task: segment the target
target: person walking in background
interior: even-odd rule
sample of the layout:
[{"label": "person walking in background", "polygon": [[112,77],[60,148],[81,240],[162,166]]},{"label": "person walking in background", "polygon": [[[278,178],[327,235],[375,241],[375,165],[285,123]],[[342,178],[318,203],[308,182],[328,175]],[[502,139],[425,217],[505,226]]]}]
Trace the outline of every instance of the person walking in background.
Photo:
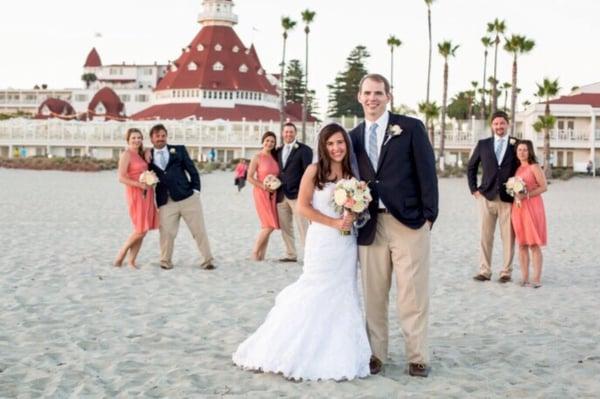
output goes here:
[{"label": "person walking in background", "polygon": [[174,246],[174,241],[178,232],[180,219],[183,218],[196,242],[201,257],[199,266],[207,271],[215,268],[206,230],[200,196],[200,176],[184,145],[167,145],[167,131],[164,125],[158,124],[151,128],[150,135],[154,147],[151,153],[151,160],[150,167],[158,176],[159,182],[156,188],[157,204],[159,208],[160,226],[160,245],[161,249],[160,266],[166,270],[173,268],[172,258]]},{"label": "person walking in background", "polygon": [[[469,189],[479,205],[481,227],[479,272],[472,278],[477,281],[486,281],[491,279],[491,265],[493,244],[496,222],[500,221],[500,232],[503,245],[503,266],[498,282],[505,283],[511,281],[512,267],[514,252],[514,234],[511,222],[511,211],[513,199],[505,190],[505,184],[509,177],[513,176],[517,167],[517,163],[514,146],[516,139],[507,136],[508,116],[504,111],[496,111],[491,118],[492,137],[480,140],[473,151],[468,164],[467,174]],[[478,169],[481,164],[482,172],[481,184],[478,184],[477,179]]]},{"label": "person walking in background", "polygon": [[234,173],[235,177],[234,183],[237,187],[239,193],[244,187],[246,182],[248,166],[245,159],[241,159],[236,166]]},{"label": "person walking in background", "polygon": [[128,209],[134,230],[120,249],[113,266],[121,267],[125,257],[129,253],[128,265],[137,269],[136,259],[146,233],[150,230],[159,229],[159,218],[154,199],[154,189],[139,181],[141,175],[148,170],[148,163],[144,160],[143,137],[141,131],[135,128],[131,128],[126,132],[127,150],[120,155],[118,167],[118,177],[120,182],[125,185]]},{"label": "person walking in background", "polygon": [[275,177],[279,175],[280,170],[276,158],[275,147],[276,149],[276,134],[268,130],[262,137],[261,141],[263,146],[262,150],[253,157],[249,166],[247,176],[249,183],[254,186],[253,193],[254,200],[257,213],[260,220],[261,228],[256,240],[252,253],[252,260],[259,261],[264,260],[268,244],[269,238],[274,229],[278,229],[280,225],[278,220],[275,191],[267,187],[264,182],[265,178],[270,175]]},{"label": "person walking in background", "polygon": [[284,125],[282,133],[283,144],[277,151],[277,160],[279,164],[280,172],[280,177],[282,184],[280,188],[277,192],[277,209],[282,235],[286,248],[286,256],[280,259],[281,262],[297,262],[297,252],[294,240],[294,222],[299,232],[300,247],[304,247],[305,238],[308,225],[308,221],[302,216],[298,212],[296,208],[298,195],[301,179],[307,167],[312,163],[313,153],[310,147],[296,140],[297,131],[296,127],[293,123],[289,122]]},{"label": "person walking in background", "polygon": [[520,164],[514,175],[524,181],[527,193],[515,193],[516,200],[513,204],[511,218],[519,249],[519,258],[522,276],[521,285],[529,286],[529,274],[530,252],[533,269],[533,278],[530,285],[535,288],[541,287],[541,276],[543,259],[541,247],[546,245],[547,239],[546,219],[543,200],[541,194],[547,191],[547,184],[544,174],[537,161],[532,142],[528,140],[522,140],[517,143],[516,156]]}]

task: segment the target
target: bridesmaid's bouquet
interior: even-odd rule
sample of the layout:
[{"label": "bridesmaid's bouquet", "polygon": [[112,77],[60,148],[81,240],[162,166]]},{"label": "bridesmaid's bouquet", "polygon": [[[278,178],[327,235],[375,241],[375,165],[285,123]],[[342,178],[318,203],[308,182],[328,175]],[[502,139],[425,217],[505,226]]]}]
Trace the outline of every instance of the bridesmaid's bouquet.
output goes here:
[{"label": "bridesmaid's bouquet", "polygon": [[[157,183],[158,185],[159,180],[155,173],[151,170],[147,170],[142,173],[139,178],[139,182],[142,183],[146,184],[148,186],[152,187],[156,186]],[[143,193],[144,199],[146,196],[146,188],[145,190],[144,188]]]},{"label": "bridesmaid's bouquet", "polygon": [[[367,211],[369,203],[372,199],[369,188],[366,182],[357,180],[357,179],[353,177],[349,179],[343,179],[337,182],[335,189],[333,193],[332,204],[336,212],[342,213],[351,212],[357,215],[357,219],[364,225],[369,218],[368,212]],[[342,235],[349,235],[350,231],[341,231]]]},{"label": "bridesmaid's bouquet", "polygon": [[275,176],[271,174],[269,174],[264,178],[263,183],[266,188],[273,191],[277,190],[281,185],[282,184],[280,180]]},{"label": "bridesmaid's bouquet", "polygon": [[521,195],[527,194],[527,189],[526,184],[522,178],[517,176],[509,178],[505,184],[507,195],[508,193],[511,197],[515,197],[517,207],[521,207],[521,203],[520,199],[515,194],[523,194]]}]

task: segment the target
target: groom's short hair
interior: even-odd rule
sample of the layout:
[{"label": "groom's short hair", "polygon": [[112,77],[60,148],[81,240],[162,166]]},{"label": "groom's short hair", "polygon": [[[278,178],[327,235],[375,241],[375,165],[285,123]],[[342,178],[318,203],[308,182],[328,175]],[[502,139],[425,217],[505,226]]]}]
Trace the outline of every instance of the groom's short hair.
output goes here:
[{"label": "groom's short hair", "polygon": [[156,124],[158,125],[154,125],[150,130],[150,136],[151,138],[154,134],[159,132],[160,131],[164,131],[166,135],[168,132],[166,128],[163,124]]},{"label": "groom's short hair", "polygon": [[507,113],[503,111],[497,111],[493,113],[490,119],[490,123],[494,121],[494,119],[499,117],[505,119],[505,120],[508,124],[509,120],[509,117]]},{"label": "groom's short hair", "polygon": [[375,73],[371,73],[364,76],[363,77],[360,81],[359,86],[359,93],[363,92],[362,91],[362,87],[365,80],[369,79],[384,84],[385,94],[390,94],[390,84],[389,82],[383,75]]}]

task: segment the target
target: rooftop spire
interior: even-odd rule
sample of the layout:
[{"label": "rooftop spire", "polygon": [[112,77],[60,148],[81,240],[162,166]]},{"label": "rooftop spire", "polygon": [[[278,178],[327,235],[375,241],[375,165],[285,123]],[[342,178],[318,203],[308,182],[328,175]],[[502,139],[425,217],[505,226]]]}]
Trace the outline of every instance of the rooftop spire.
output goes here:
[{"label": "rooftop spire", "polygon": [[237,16],[232,12],[233,2],[230,0],[204,0],[202,4],[203,6],[203,10],[198,17],[198,21],[201,25],[206,26],[216,25],[219,26],[227,26],[231,27],[239,22]]}]

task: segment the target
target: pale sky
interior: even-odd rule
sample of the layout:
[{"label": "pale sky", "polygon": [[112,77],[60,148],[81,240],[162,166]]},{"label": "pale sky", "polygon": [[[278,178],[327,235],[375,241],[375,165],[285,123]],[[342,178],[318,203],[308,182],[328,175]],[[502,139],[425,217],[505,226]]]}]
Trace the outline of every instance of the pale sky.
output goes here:
[{"label": "pale sky", "polygon": [[[196,21],[201,9],[202,0],[151,0],[55,1],[21,0],[6,2],[0,14],[0,87],[30,89],[36,84],[46,83],[53,89],[81,87],[82,66],[89,50],[96,45],[103,63],[165,63],[176,58],[195,36],[200,26]],[[268,72],[277,73],[281,59],[282,42],[280,16],[289,16],[300,22],[289,38],[287,59],[298,58],[304,61],[304,33],[299,12],[307,8],[317,12],[311,28],[309,71],[309,87],[316,89],[321,113],[327,111],[327,86],[344,67],[345,60],[352,48],[359,44],[365,45],[371,54],[367,64],[368,71],[390,75],[390,55],[386,40],[392,33],[404,43],[395,52],[395,102],[414,107],[425,98],[427,66],[427,11],[424,0],[373,0],[367,1],[335,0],[236,0],[234,10],[240,20],[235,29],[245,45],[255,44],[262,64]],[[534,99],[535,84],[546,76],[559,79],[563,94],[567,94],[571,87],[600,81],[600,56],[597,44],[600,37],[600,0],[437,0],[432,7],[434,53],[432,69],[431,98],[441,104],[443,61],[437,52],[437,43],[447,39],[460,46],[456,58],[450,60],[449,96],[469,88],[472,80],[481,81],[483,72],[483,49],[479,39],[485,34],[486,24],[497,17],[506,20],[509,33],[523,34],[537,43],[533,51],[519,59],[519,85],[523,90],[517,102]],[[497,75],[501,82],[510,81],[512,60],[507,52],[500,50]],[[492,69],[493,55],[489,60],[488,71]],[[102,33],[101,39],[94,36],[96,32]]]}]

